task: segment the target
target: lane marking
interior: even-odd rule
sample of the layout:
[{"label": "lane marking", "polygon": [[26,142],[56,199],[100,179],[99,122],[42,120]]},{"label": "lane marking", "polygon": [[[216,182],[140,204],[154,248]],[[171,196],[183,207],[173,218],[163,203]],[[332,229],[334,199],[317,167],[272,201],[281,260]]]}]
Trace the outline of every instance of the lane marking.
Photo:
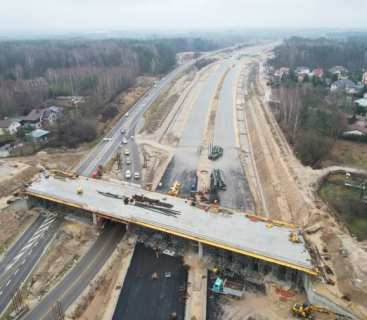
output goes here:
[{"label": "lane marking", "polygon": [[6,284],[7,287],[11,282],[11,279],[10,278]]},{"label": "lane marking", "polygon": [[17,270],[13,273],[14,276],[18,273],[19,269],[15,269]]}]

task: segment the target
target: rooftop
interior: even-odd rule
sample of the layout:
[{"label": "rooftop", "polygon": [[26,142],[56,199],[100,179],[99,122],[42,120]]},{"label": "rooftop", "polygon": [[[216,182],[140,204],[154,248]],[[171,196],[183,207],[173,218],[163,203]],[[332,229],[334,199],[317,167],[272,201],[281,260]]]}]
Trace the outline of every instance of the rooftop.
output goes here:
[{"label": "rooftop", "polygon": [[5,120],[0,120],[0,128],[5,129],[6,129],[10,126],[13,121],[8,119],[3,119]]},{"label": "rooftop", "polygon": [[[295,269],[311,274],[316,274],[309,254],[305,247],[304,239],[300,236],[301,243],[294,243],[289,240],[291,229],[286,227],[270,226],[266,222],[250,220],[244,213],[229,214],[225,213],[211,213],[190,205],[186,200],[158,193],[145,191],[137,185],[116,181],[108,181],[83,178],[59,180],[51,176],[48,178],[41,176],[27,188],[27,193],[32,196],[45,199],[91,212],[125,223],[132,223],[185,238],[198,241],[206,244]],[[97,191],[110,193],[129,198],[136,194],[159,200],[172,205],[172,209],[179,211],[178,215],[166,215],[153,210],[136,206],[132,204],[124,204],[123,200],[101,194]],[[78,195],[76,191],[80,186],[84,194]]]},{"label": "rooftop", "polygon": [[30,134],[32,137],[33,138],[40,138],[49,134],[49,131],[41,129],[35,129],[37,130],[33,130]]}]

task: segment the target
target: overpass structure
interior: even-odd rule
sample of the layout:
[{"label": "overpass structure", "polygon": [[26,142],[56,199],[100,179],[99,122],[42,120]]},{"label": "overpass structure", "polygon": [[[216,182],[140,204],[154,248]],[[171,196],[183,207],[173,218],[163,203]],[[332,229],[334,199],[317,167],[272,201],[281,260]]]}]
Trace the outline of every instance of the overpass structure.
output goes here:
[{"label": "overpass structure", "polygon": [[[44,200],[69,207],[81,209],[85,212],[126,224],[133,224],[199,242],[210,246],[219,248],[299,271],[311,275],[317,275],[317,271],[313,265],[311,257],[306,247],[303,237],[299,234],[299,230],[282,225],[274,224],[249,217],[242,213],[212,213],[194,206],[187,200],[144,190],[139,185],[117,181],[98,180],[82,177],[61,179],[50,176],[42,175],[26,188],[26,193],[31,199]],[[291,235],[297,234],[297,241],[291,241]]]}]

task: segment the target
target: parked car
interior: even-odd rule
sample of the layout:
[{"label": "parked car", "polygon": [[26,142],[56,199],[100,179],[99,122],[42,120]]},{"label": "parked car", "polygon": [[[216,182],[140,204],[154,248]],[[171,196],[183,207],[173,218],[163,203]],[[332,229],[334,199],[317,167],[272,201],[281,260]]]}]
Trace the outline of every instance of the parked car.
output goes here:
[{"label": "parked car", "polygon": [[123,129],[120,131],[121,135],[123,135],[127,132],[125,131],[127,130]]},{"label": "parked car", "polygon": [[130,165],[131,163],[131,159],[129,157],[125,159],[127,160],[125,161],[126,163],[126,165]]},{"label": "parked car", "polygon": [[129,149],[126,148],[124,151],[124,155],[126,155],[126,156],[130,155],[130,153]]},{"label": "parked car", "polygon": [[127,144],[128,142],[126,138],[123,138],[122,140],[122,144]]},{"label": "parked car", "polygon": [[138,180],[139,178],[140,180],[140,176],[139,172],[135,172],[134,175],[134,179]]},{"label": "parked car", "polygon": [[112,138],[103,138],[103,141],[106,142],[112,141]]},{"label": "parked car", "polygon": [[125,174],[125,178],[128,179],[132,178],[131,177],[131,171],[130,170],[126,170]]}]

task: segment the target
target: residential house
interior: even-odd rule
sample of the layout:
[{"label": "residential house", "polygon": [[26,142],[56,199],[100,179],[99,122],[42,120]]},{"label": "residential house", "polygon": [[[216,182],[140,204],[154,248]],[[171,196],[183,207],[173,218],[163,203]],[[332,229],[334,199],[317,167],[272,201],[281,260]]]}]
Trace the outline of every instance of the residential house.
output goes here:
[{"label": "residential house", "polygon": [[321,68],[317,68],[312,71],[313,76],[320,78],[322,78],[324,75],[324,70]]},{"label": "residential house", "polygon": [[367,127],[357,124],[352,125],[348,126],[347,130],[345,130],[342,134],[344,137],[349,136],[367,136]]},{"label": "residential house", "polygon": [[36,129],[27,134],[27,135],[30,139],[36,142],[38,142],[47,141],[49,133],[49,131],[41,129]]},{"label": "residential house", "polygon": [[362,83],[363,85],[367,85],[367,71],[365,71],[362,76]]},{"label": "residential house", "polygon": [[50,107],[45,109],[44,109],[40,117],[41,128],[42,127],[46,127],[55,124],[57,120],[61,117],[63,109],[59,107],[53,106]]},{"label": "residential house", "polygon": [[85,97],[81,96],[58,96],[54,102],[57,106],[70,108],[74,108],[78,106],[80,104],[85,103]]},{"label": "residential house", "polygon": [[348,76],[348,71],[345,67],[341,66],[335,66],[330,69],[329,70],[330,73],[334,75],[337,75],[338,79],[342,79]]},{"label": "residential house", "polygon": [[290,72],[290,69],[285,67],[281,67],[280,69],[275,70],[273,77],[273,80],[275,84],[279,84],[283,77],[284,76],[288,76]]},{"label": "residential house", "polygon": [[35,109],[31,110],[29,114],[21,119],[23,120],[22,121],[23,125],[28,125],[34,128],[40,128],[41,126],[41,117],[43,113],[46,109],[42,108],[44,109]]},{"label": "residential house", "polygon": [[306,75],[310,76],[312,74],[310,68],[303,66],[299,67],[298,66],[295,70],[295,74],[296,72],[297,76],[304,75],[302,76]]},{"label": "residential house", "polygon": [[342,79],[336,81],[331,85],[330,90],[333,92],[344,92],[350,94],[355,94],[359,92],[363,88],[359,85],[357,85],[352,81],[348,79]]},{"label": "residential house", "polygon": [[357,106],[365,108],[367,111],[367,98],[360,98],[362,99],[358,99],[353,102],[357,105]]},{"label": "residential house", "polygon": [[312,72],[311,72],[310,68],[301,66],[303,67],[297,67],[295,70],[296,76],[297,74],[298,82],[303,82],[306,76],[310,78],[314,77],[313,76]]},{"label": "residential house", "polygon": [[3,134],[8,133],[12,135],[16,134],[17,130],[21,127],[21,124],[17,121],[12,120],[8,119],[3,119],[5,120],[0,120],[0,135]]}]

